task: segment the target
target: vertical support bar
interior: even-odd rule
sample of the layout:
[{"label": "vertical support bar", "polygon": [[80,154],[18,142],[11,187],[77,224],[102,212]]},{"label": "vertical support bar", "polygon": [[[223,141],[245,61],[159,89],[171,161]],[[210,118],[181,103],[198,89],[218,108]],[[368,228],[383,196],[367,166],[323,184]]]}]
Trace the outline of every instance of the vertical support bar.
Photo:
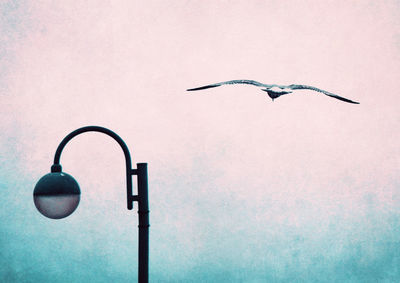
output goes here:
[{"label": "vertical support bar", "polygon": [[128,210],[132,210],[133,208],[133,200],[132,183],[132,174],[134,174],[132,169],[127,167],[126,166],[126,171],[127,195],[127,208]]},{"label": "vertical support bar", "polygon": [[147,163],[138,163],[137,166],[138,193],[138,204],[139,226],[138,224],[139,232],[139,246],[138,251],[139,255],[138,270],[138,283],[148,283],[149,256],[149,216],[148,193],[148,184]]}]

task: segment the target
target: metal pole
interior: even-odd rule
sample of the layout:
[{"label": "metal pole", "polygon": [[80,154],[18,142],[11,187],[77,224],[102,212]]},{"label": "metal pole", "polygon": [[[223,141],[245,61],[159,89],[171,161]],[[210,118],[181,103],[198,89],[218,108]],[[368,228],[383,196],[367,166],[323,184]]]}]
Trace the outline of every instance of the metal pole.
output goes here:
[{"label": "metal pole", "polygon": [[139,260],[138,265],[138,283],[148,283],[149,256],[149,216],[148,193],[148,186],[147,163],[137,163],[138,197],[138,207],[139,223],[138,227],[139,231],[138,256]]}]

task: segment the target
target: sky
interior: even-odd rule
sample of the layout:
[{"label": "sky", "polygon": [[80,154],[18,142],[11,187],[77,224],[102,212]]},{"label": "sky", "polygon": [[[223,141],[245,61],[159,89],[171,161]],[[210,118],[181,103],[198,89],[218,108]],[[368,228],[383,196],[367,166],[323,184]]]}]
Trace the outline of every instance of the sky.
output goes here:
[{"label": "sky", "polygon": [[[83,126],[96,125],[111,129],[124,139],[132,155],[133,163],[148,162],[150,219],[150,282],[400,282],[400,276],[400,131],[398,84],[400,80],[400,5],[398,1],[318,1],[314,0],[296,1],[153,1],[4,1],[0,2],[0,188],[3,204],[0,209],[0,282],[131,282],[137,279],[137,213],[126,209],[124,155],[114,140],[100,133],[84,133],[68,143],[61,157],[62,168],[79,182],[82,194],[79,207],[70,217],[59,220],[46,219],[36,210],[32,198],[33,189],[39,178],[49,172],[57,146],[68,133]],[[342,102],[319,93],[303,90],[272,100],[258,88],[244,85],[226,86],[194,92],[185,89],[233,79],[250,79],[269,84],[309,84],[360,102],[356,105]]]}]

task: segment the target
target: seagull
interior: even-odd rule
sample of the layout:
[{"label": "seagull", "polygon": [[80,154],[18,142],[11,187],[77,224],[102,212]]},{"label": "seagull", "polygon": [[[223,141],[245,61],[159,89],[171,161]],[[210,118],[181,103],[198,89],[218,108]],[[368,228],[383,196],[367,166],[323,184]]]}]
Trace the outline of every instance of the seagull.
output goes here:
[{"label": "seagull", "polygon": [[187,91],[195,91],[200,90],[217,87],[224,85],[237,84],[242,84],[253,85],[261,88],[261,90],[267,92],[268,96],[273,100],[283,95],[291,93],[295,90],[300,90],[304,89],[307,90],[311,90],[319,92],[331,97],[338,99],[342,101],[355,104],[359,104],[359,102],[353,101],[349,99],[345,98],[324,90],[311,86],[305,85],[293,84],[285,86],[286,85],[269,84],[265,84],[252,80],[230,80],[232,81],[227,81],[208,85],[195,88],[187,89]]}]

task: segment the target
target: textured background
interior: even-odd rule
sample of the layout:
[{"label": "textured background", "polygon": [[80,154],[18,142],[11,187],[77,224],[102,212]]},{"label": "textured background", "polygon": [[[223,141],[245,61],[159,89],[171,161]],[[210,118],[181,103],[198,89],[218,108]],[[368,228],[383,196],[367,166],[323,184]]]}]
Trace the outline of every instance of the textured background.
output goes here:
[{"label": "textured background", "polygon": [[[66,134],[84,125],[100,125],[114,130],[127,142],[135,162],[148,162],[151,218],[150,243],[150,278],[152,282],[400,282],[400,136],[399,85],[400,77],[400,5],[397,1],[70,1],[0,1],[0,188],[2,204],[0,208],[0,282],[127,282],[137,277],[137,212],[125,210],[124,155],[113,139],[98,133],[87,133],[76,138],[65,148],[61,160],[64,170],[74,176],[81,185],[82,196],[80,205],[74,214],[63,220],[54,221],[41,216],[33,206],[32,193],[36,181],[49,170],[57,145]],[[262,91],[250,86],[227,86],[189,94],[184,89],[231,79],[252,79],[267,83],[287,84],[296,83],[311,84],[362,103],[358,105],[348,104],[310,91],[302,91],[271,101]]]}]

